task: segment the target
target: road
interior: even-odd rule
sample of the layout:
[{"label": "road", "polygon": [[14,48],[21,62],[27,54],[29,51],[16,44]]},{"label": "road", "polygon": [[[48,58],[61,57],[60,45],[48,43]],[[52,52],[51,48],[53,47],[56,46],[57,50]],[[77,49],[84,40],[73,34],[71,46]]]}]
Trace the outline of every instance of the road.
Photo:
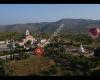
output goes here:
[{"label": "road", "polygon": [[[0,56],[0,59],[5,60],[10,58],[10,55],[6,55],[4,56]],[[15,54],[13,55],[17,55],[19,54]]]},{"label": "road", "polygon": [[[5,58],[9,59],[10,57],[10,55],[3,55],[5,56],[0,56],[0,59],[5,60],[7,59]],[[34,53],[32,52],[26,52],[24,53],[30,54]],[[15,56],[20,54],[17,53],[13,55],[15,55]]]}]

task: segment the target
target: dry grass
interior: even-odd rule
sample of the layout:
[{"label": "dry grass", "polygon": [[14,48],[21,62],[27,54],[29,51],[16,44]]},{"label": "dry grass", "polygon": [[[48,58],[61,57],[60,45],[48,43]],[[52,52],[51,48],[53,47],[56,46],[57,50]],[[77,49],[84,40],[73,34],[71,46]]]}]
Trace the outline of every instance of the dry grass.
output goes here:
[{"label": "dry grass", "polygon": [[51,67],[51,66],[55,64],[52,60],[41,57],[38,57],[34,56],[36,57],[31,57],[31,58],[18,61],[12,61],[6,64],[7,66],[6,70],[9,72],[12,71],[14,72],[10,75],[13,76],[21,76],[34,75],[38,75],[41,70],[47,69]]}]

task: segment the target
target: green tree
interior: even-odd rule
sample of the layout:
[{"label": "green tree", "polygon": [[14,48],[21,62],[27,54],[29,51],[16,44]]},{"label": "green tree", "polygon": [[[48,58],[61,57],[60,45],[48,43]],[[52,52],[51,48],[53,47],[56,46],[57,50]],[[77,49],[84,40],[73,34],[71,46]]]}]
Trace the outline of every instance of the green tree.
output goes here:
[{"label": "green tree", "polygon": [[31,45],[31,41],[29,40],[25,43],[26,47],[27,45]]},{"label": "green tree", "polygon": [[4,66],[5,68],[5,61],[0,59],[0,76],[5,76],[6,75],[5,70]]},{"label": "green tree", "polygon": [[98,58],[100,57],[100,47],[99,47],[95,49],[94,52],[94,56]]}]

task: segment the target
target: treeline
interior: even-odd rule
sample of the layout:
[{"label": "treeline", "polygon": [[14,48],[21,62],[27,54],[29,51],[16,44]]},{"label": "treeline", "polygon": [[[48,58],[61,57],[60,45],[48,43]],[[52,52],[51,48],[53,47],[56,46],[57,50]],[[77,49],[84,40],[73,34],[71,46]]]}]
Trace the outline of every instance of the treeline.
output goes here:
[{"label": "treeline", "polygon": [[[91,44],[95,41],[87,34],[78,34],[74,33],[76,34],[70,33],[62,33],[64,34],[60,34],[59,37],[63,40],[68,40],[81,43],[82,42],[84,44],[88,44],[86,45]],[[98,40],[98,39],[97,38],[97,40]]]},{"label": "treeline", "polygon": [[[70,33],[64,32],[66,33],[62,32],[64,33],[59,33],[56,37],[60,40],[65,41],[69,40],[67,41],[81,42],[84,44],[88,44],[86,45],[91,44],[94,42],[94,41],[98,43],[100,42],[100,37],[95,40],[92,39],[89,35],[85,34],[78,34],[74,33],[76,34]],[[22,38],[22,36],[25,36],[25,33],[21,34],[23,33],[15,32],[0,32],[0,41],[5,40],[9,39],[7,40],[12,39],[18,40],[17,39]],[[44,32],[36,32],[38,33],[33,32],[29,34],[33,35],[32,36],[39,40],[44,39],[42,38],[48,39],[53,36],[53,33],[48,32],[42,33]]]},{"label": "treeline", "polygon": [[[44,50],[45,48],[45,55],[41,57],[31,56],[25,55],[24,50],[18,50],[20,49],[15,50],[18,51],[20,55],[21,59],[17,60],[9,61],[5,63],[5,62],[0,60],[0,75],[9,76],[7,75],[14,76],[23,75],[27,76],[29,75],[46,76],[56,76],[54,75],[61,76],[91,76],[100,75],[100,71],[96,72],[98,70],[94,70],[100,66],[100,58],[96,57],[94,57],[88,58],[83,55],[79,56],[74,56],[70,54],[69,53],[63,45],[59,44],[57,37],[54,39],[53,39],[55,42],[56,43],[52,43],[46,46],[45,46]],[[96,50],[96,53],[98,53],[97,56],[100,56],[99,54],[100,52],[100,47],[97,52]],[[12,53],[13,55],[13,52]],[[34,65],[36,66],[33,66]]]},{"label": "treeline", "polygon": [[0,40],[3,41],[1,40],[13,39],[17,39],[21,34],[17,32],[0,32]]},{"label": "treeline", "polygon": [[[22,59],[17,61],[16,60],[9,62],[5,63],[2,61],[0,61],[0,67],[1,65],[0,71],[1,75],[12,76],[22,76],[20,75],[26,76],[30,75],[37,76],[56,76],[54,75],[59,76],[93,76],[97,75],[98,77],[100,74],[100,67],[98,71],[98,73],[96,69],[100,66],[100,58],[96,57],[94,57],[88,58],[83,55],[79,56],[74,56],[70,54],[66,51],[65,50],[64,46],[57,43],[53,43],[48,45],[45,47],[45,56],[40,57],[36,56],[31,57],[26,59]],[[99,47],[99,51],[100,53],[100,49]]]}]

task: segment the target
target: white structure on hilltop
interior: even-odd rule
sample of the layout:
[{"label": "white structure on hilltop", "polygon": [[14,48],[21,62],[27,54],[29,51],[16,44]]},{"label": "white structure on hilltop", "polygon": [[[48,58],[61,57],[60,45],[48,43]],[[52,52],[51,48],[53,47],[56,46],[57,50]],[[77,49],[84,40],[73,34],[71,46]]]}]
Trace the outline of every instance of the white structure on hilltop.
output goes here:
[{"label": "white structure on hilltop", "polygon": [[84,49],[82,44],[81,42],[80,48],[80,52],[83,53],[86,51]]}]

